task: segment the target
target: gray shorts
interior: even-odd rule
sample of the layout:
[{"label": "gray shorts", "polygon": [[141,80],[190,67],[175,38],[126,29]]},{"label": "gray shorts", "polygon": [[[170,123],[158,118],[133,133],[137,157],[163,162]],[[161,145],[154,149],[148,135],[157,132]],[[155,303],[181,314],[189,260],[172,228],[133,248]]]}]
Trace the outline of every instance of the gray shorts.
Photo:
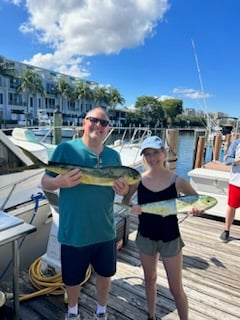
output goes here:
[{"label": "gray shorts", "polygon": [[136,244],[139,250],[145,254],[150,256],[154,256],[155,255],[159,252],[161,257],[173,257],[177,255],[181,250],[184,246],[184,243],[181,237],[179,237],[171,241],[165,242],[161,240],[156,241],[148,238],[144,237],[138,233],[136,239]]}]

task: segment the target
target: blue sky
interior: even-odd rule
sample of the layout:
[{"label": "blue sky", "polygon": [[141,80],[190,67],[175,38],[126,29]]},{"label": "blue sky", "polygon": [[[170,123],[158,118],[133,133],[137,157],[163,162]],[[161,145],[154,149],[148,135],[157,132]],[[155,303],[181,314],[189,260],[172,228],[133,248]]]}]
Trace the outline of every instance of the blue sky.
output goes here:
[{"label": "blue sky", "polygon": [[[0,54],[7,58],[81,77],[106,85],[111,85],[119,90],[126,101],[126,106],[132,105],[139,96],[171,97],[183,100],[183,107],[212,112],[220,111],[235,117],[240,117],[239,99],[240,85],[240,18],[240,0],[120,0],[40,0],[0,0]],[[192,39],[195,45],[193,50]]]}]

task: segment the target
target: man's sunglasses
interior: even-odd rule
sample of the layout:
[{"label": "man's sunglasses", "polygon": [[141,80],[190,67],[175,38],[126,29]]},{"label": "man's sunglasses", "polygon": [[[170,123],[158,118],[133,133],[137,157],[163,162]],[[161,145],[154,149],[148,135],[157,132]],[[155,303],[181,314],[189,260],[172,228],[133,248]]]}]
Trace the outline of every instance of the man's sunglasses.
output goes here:
[{"label": "man's sunglasses", "polygon": [[107,127],[109,125],[109,121],[107,120],[105,120],[93,117],[87,117],[84,119],[88,120],[92,123],[93,123],[97,124],[99,121],[102,127]]}]

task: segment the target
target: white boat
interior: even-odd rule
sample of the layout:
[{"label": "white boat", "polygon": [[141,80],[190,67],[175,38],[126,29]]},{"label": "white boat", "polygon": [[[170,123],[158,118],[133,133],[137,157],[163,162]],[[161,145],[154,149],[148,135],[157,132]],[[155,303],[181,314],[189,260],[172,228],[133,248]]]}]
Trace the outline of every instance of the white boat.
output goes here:
[{"label": "white boat", "polygon": [[[45,136],[52,137],[53,135],[53,127],[49,126],[48,127],[44,127],[34,128],[32,130],[35,135],[40,137],[42,138],[47,137]],[[62,138],[73,138],[75,130],[74,128],[66,127],[61,127],[61,134]]]},{"label": "white boat", "polygon": [[212,118],[211,121],[208,121],[207,132],[207,145],[209,146],[213,146],[216,136],[221,136],[222,144],[224,148],[224,146],[227,134],[232,136],[238,133],[239,133],[240,128],[239,127],[239,122],[238,118],[232,117],[219,117],[215,122]]},{"label": "white boat", "polygon": [[[21,266],[24,267],[29,266],[31,262],[44,252],[47,244],[47,239],[51,223],[51,211],[48,203],[41,189],[40,183],[43,172],[43,169],[37,169],[26,171],[19,171],[19,169],[32,164],[31,162],[15,144],[0,130],[0,210],[8,213],[22,219],[26,222],[34,225],[38,228],[34,235],[31,235],[27,238],[25,240],[21,250]],[[7,245],[0,248],[0,280],[5,274],[8,274],[8,265],[11,260],[11,248]],[[34,242],[32,240],[34,236]]]},{"label": "white boat", "polygon": [[44,162],[47,163],[48,161],[51,157],[56,147],[56,145],[50,143],[44,142],[39,141],[39,140],[31,129],[25,128],[14,128],[9,138],[15,145],[27,150],[33,153],[33,154]]},{"label": "white boat", "polygon": [[121,128],[113,127],[105,139],[105,144],[111,147],[120,153],[123,165],[138,168],[142,165],[142,162],[140,154],[140,146],[142,142],[147,136],[151,135],[151,131],[147,128],[143,128],[139,127],[135,128],[133,127],[125,128]]},{"label": "white boat", "polygon": [[[46,137],[53,137],[54,132],[54,128],[52,124],[52,120],[48,115],[45,109],[39,109],[38,112],[38,124],[39,124],[38,128],[33,128],[31,129],[33,132],[35,136],[40,137],[43,139]],[[62,125],[61,130],[61,134],[62,138],[73,138],[75,132],[75,128],[73,127],[63,127]]]},{"label": "white boat", "polygon": [[[228,186],[229,177],[230,173],[230,166],[226,166],[223,162],[217,161],[212,161],[203,165],[199,168],[195,168],[191,170],[188,174],[190,178],[190,182],[197,192],[201,194],[206,194],[215,197],[218,201],[217,205],[210,209],[205,212],[212,217],[219,218],[225,218],[226,208],[227,204]],[[240,208],[236,210],[235,220],[240,220]]]}]

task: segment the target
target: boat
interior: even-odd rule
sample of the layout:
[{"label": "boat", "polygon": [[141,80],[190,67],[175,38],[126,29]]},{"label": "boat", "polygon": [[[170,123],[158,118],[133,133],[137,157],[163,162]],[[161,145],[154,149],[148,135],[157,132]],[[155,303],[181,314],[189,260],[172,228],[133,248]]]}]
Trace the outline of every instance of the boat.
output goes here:
[{"label": "boat", "polygon": [[[215,218],[225,219],[226,208],[227,204],[228,186],[229,179],[231,166],[225,165],[224,161],[224,157],[231,141],[238,138],[240,134],[231,135],[231,133],[227,133],[225,137],[226,143],[228,140],[228,145],[223,146],[220,135],[215,141],[215,145],[210,147],[208,145],[205,149],[205,142],[206,137],[202,136],[198,142],[196,155],[200,158],[200,161],[193,161],[196,165],[188,173],[189,178],[192,185],[198,193],[203,193],[215,197],[218,201],[217,205],[210,209],[206,211],[206,214]],[[236,210],[235,221],[240,220],[240,208]],[[209,157],[209,152],[213,155]]]},{"label": "boat", "polygon": [[[121,157],[123,165],[128,166],[138,167],[141,163],[140,149],[140,145],[144,138],[152,134],[150,128],[140,127],[119,127],[112,127],[107,135],[104,140],[104,143],[114,149],[121,154]],[[51,157],[57,145],[51,143],[51,132],[49,131],[47,135],[43,138],[39,140],[34,131],[30,128],[14,128],[9,138],[15,145],[27,150],[31,152],[36,156],[46,163]],[[75,133],[73,137],[64,137],[66,138],[61,140],[63,141],[76,138],[81,137],[83,133],[83,127],[79,127],[75,129]]]},{"label": "boat", "polygon": [[11,133],[12,134],[8,136],[11,141],[17,146],[27,150],[31,152],[37,157],[44,162],[47,163],[48,161],[51,157],[56,147],[57,146],[49,142],[41,142],[33,131],[32,129],[28,128],[20,127],[22,128],[14,128]]},{"label": "boat", "polygon": [[[37,169],[26,171],[19,171],[19,168],[32,164],[31,162],[17,146],[0,130],[0,211],[15,216],[24,221],[37,227],[37,230],[34,235],[34,238],[30,237],[24,241],[24,245],[22,246],[21,261],[21,265],[23,268],[30,265],[38,256],[44,253],[47,243],[47,239],[49,232],[51,223],[51,212],[49,204],[41,188],[40,183],[43,172],[43,169]],[[9,265],[11,262],[11,252],[10,247],[7,245],[0,248],[1,249],[0,256],[0,280],[9,274]]]},{"label": "boat", "polygon": [[[33,132],[35,136],[40,137],[40,139],[44,139],[46,137],[50,137],[52,138],[54,134],[54,128],[56,128],[57,127],[53,125],[53,120],[49,117],[47,111],[44,109],[39,109],[38,112],[38,127],[36,128],[32,128],[32,132]],[[59,127],[61,130],[61,134],[62,138],[73,138],[75,131],[75,126],[69,127],[71,126],[63,126]]]},{"label": "boat", "polygon": [[220,136],[221,138],[223,149],[226,140],[226,136],[229,135],[233,136],[234,135],[240,132],[239,122],[238,118],[225,116],[226,117],[219,117],[215,120],[211,119],[211,121],[207,121],[207,139],[206,141],[208,146],[213,146],[216,136]]}]

